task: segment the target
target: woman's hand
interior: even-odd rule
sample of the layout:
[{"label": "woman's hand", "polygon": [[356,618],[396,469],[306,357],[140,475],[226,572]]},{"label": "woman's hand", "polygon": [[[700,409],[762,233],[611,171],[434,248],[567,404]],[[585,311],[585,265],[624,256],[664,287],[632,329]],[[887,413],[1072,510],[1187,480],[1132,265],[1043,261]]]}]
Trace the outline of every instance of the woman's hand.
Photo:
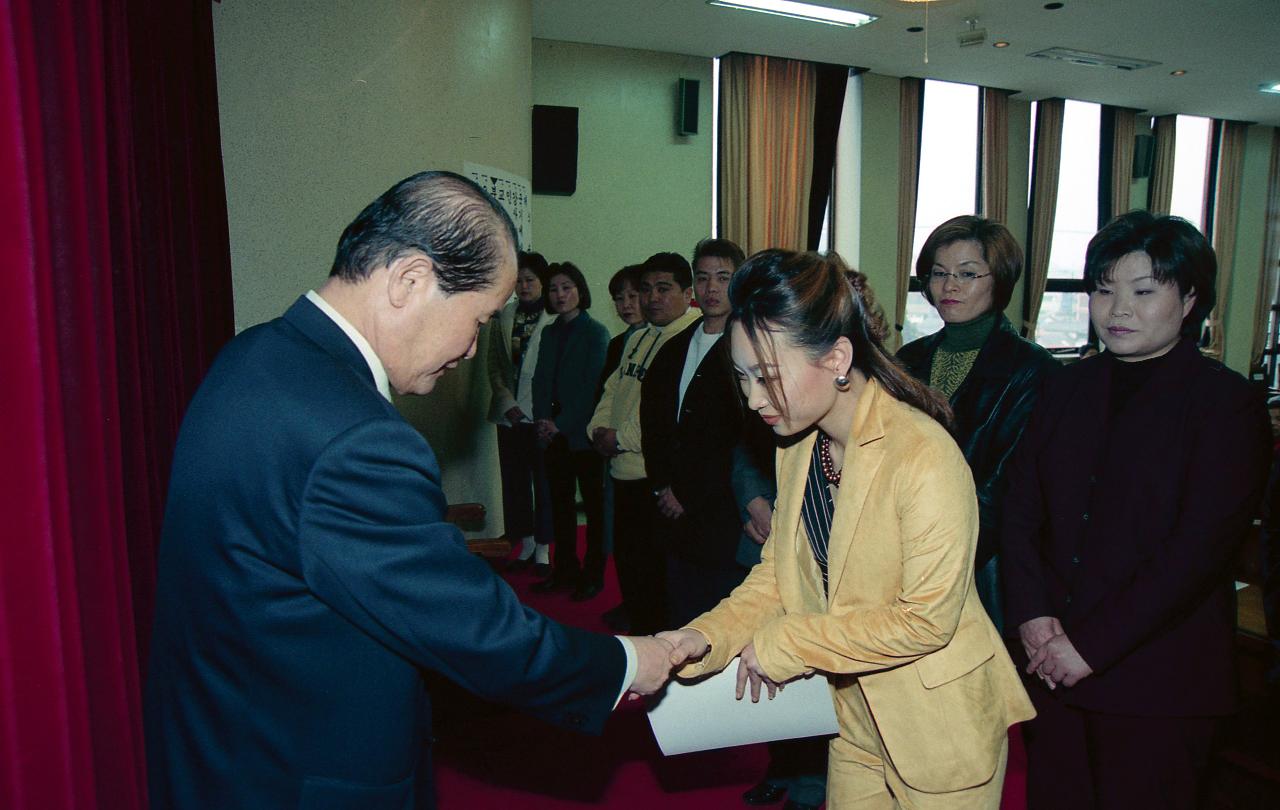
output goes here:
[{"label": "woman's hand", "polygon": [[687,628],[676,630],[670,630],[657,633],[656,637],[667,642],[672,646],[670,661],[672,667],[679,667],[702,658],[710,648],[710,644],[707,638],[699,631]]},{"label": "woman's hand", "polygon": [[1027,672],[1035,671],[1043,678],[1054,684],[1060,683],[1064,686],[1071,687],[1087,676],[1091,675],[1093,671],[1065,634],[1059,634],[1041,646],[1028,665]]},{"label": "woman's hand", "polygon": [[754,649],[754,644],[750,643],[741,651],[737,673],[736,699],[742,700],[747,682],[750,682],[751,699],[753,703],[759,702],[762,683],[766,687],[769,699],[773,699],[782,686],[771,680],[764,672],[760,665]]},{"label": "woman's hand", "polygon": [[766,542],[771,530],[771,525],[773,509],[768,500],[761,496],[757,496],[748,503],[746,508],[750,518],[744,526],[745,533],[755,542],[762,545]]}]

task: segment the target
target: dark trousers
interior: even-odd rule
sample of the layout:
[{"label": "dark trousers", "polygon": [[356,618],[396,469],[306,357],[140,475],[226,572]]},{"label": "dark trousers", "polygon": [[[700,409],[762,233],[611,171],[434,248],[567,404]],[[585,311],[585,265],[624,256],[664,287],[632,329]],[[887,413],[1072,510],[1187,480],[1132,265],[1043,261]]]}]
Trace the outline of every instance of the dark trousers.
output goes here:
[{"label": "dark trousers", "polygon": [[615,506],[614,541],[614,559],[621,592],[630,616],[632,634],[643,635],[666,629],[666,611],[664,558],[653,538],[652,521],[657,504],[647,479],[625,481],[614,478]]},{"label": "dark trousers", "polygon": [[534,426],[529,423],[521,423],[514,426],[497,425],[497,432],[505,528],[504,535],[513,542],[532,535],[541,545],[550,542],[552,535],[552,525],[549,490],[542,453],[537,446]]},{"label": "dark trousers", "polygon": [[821,805],[825,799],[827,776],[828,756],[830,736],[776,741],[768,743],[769,763],[764,780],[770,784],[786,788],[788,801],[816,806]]},{"label": "dark trousers", "polygon": [[[678,555],[669,550],[665,554],[667,609],[666,627],[680,628],[714,607],[745,579],[748,570],[731,559],[719,564],[692,560]],[[672,522],[660,516],[655,519],[655,529],[660,532],[663,526]]]},{"label": "dark trousers", "polygon": [[[572,451],[564,434],[556,436],[545,452],[546,471],[550,490],[554,541],[554,562],[555,576],[566,579],[576,577],[580,571],[588,581],[599,584],[603,581],[604,562],[603,543],[603,507],[604,461],[593,449]],[[577,555],[577,515],[575,489],[581,492],[586,520],[586,554],[580,567]]]},{"label": "dark trousers", "polygon": [[1022,726],[1028,760],[1027,797],[1029,810],[1117,810],[1146,807],[1168,810],[1191,810],[1199,806],[1215,732],[1222,719],[1210,717],[1138,717],[1101,714],[1068,706],[1050,696],[1044,686],[1028,685],[1038,716]]}]

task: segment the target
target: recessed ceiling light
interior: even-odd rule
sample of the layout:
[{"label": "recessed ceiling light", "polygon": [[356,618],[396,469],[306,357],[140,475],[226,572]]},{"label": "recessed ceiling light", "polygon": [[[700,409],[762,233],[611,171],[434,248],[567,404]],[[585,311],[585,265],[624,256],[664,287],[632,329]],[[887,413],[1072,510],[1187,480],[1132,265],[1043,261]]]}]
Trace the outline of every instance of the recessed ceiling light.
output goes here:
[{"label": "recessed ceiling light", "polygon": [[909,26],[906,30],[911,33],[920,33],[925,29],[921,26]]},{"label": "recessed ceiling light", "polygon": [[1057,10],[1063,8],[1065,4],[1062,2],[1051,2],[1044,5],[1044,9],[1049,10]]},{"label": "recessed ceiling light", "polygon": [[1176,77],[1180,77],[1185,75],[1187,71],[1184,69],[1179,69],[1171,72],[1170,75]]},{"label": "recessed ceiling light", "polygon": [[993,43],[993,47],[998,48],[1006,48],[1011,44],[1007,41],[996,41]]},{"label": "recessed ceiling light", "polygon": [[709,5],[742,10],[755,11],[795,19],[805,20],[843,27],[857,27],[877,20],[877,16],[849,10],[833,8],[789,0],[706,0]]},{"label": "recessed ceiling light", "polygon": [[1260,91],[1263,92],[1275,94],[1280,94],[1280,81],[1275,83],[1266,83],[1259,86]]}]

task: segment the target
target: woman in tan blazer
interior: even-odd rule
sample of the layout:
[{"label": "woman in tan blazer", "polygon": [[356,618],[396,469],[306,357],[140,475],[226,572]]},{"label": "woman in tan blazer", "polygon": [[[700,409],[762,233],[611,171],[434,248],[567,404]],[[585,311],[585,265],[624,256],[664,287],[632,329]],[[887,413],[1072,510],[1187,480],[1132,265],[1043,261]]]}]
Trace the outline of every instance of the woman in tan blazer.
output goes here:
[{"label": "woman in tan blazer", "polygon": [[846,269],[837,257],[772,250],[754,255],[735,276],[729,292],[734,308],[730,347],[747,403],[782,437],[800,437],[779,452],[777,509],[761,562],[728,598],[681,630],[661,634],[674,645],[673,664],[683,664],[682,678],[719,671],[739,655],[739,693],[750,680],[753,699],[787,681],[816,673],[829,679],[841,730],[830,746],[827,808],[999,808],[1007,752],[1007,727],[1035,714],[1009,657],[975,593],[972,571],[979,523],[970,468],[945,427],[950,415],[942,399],[900,369],[884,350]]}]

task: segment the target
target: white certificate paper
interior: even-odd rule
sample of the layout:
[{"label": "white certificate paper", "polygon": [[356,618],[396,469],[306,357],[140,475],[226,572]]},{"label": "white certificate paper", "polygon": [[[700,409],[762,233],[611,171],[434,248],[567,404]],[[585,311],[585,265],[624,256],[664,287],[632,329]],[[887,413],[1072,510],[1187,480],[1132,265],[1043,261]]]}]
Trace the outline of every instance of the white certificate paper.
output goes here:
[{"label": "white certificate paper", "polygon": [[749,684],[741,702],[735,699],[737,663],[736,659],[722,671],[703,680],[691,683],[672,680],[660,701],[649,709],[649,720],[659,746],[664,756],[778,740],[835,734],[838,729],[831,692],[826,678],[818,675],[790,682],[770,701],[762,685],[760,703],[751,703]]}]

